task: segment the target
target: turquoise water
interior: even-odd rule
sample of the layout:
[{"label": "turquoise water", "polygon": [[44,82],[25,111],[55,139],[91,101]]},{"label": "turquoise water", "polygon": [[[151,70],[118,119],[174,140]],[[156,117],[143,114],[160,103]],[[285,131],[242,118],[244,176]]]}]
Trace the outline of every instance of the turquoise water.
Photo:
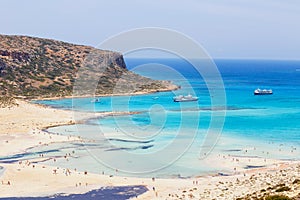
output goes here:
[{"label": "turquoise water", "polygon": [[[134,96],[101,97],[101,103],[91,103],[91,98],[51,100],[36,102],[59,108],[93,112],[116,111],[136,111],[138,114],[92,119],[82,125],[57,127],[49,129],[53,133],[78,135],[95,140],[86,148],[97,161],[94,165],[89,156],[81,158],[85,163],[89,163],[88,168],[98,172],[104,170],[112,172],[116,168],[127,173],[137,172],[165,176],[175,176],[179,174],[185,176],[222,171],[222,166],[210,165],[200,158],[201,147],[208,144],[214,147],[213,153],[232,151],[241,156],[243,149],[255,146],[260,151],[252,152],[251,156],[286,159],[300,159],[298,150],[300,139],[300,61],[232,60],[215,60],[223,80],[226,94],[226,105],[212,105],[212,98],[216,98],[208,89],[204,80],[187,61],[175,59],[126,59],[126,63],[129,69],[145,76],[157,79],[168,79],[181,86],[181,90]],[[225,120],[221,136],[209,134],[213,141],[209,143],[203,143],[208,136],[208,130],[214,130],[211,120],[213,115],[217,115],[216,119],[222,120],[222,115],[226,111]],[[199,96],[199,102],[176,103],[172,101],[174,95],[190,93]],[[254,96],[253,91],[257,88],[273,89],[274,94],[266,96]],[[268,155],[262,154],[265,150],[271,151]],[[216,90],[221,90],[220,86],[216,84]],[[213,142],[219,138],[216,147]],[[281,148],[279,153],[277,148]]]}]

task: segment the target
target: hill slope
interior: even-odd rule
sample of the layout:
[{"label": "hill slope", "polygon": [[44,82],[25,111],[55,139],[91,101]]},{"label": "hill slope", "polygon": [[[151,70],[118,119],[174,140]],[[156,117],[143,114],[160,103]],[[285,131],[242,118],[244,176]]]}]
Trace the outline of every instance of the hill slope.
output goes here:
[{"label": "hill slope", "polygon": [[[0,94],[6,96],[22,96],[28,98],[69,96],[72,95],[74,83],[77,77],[77,71],[84,66],[89,66],[89,75],[80,79],[86,79],[87,84],[91,81],[90,77],[97,82],[95,94],[102,95],[100,94],[151,92],[175,89],[177,87],[166,81],[155,81],[135,74],[127,70],[125,63],[121,54],[115,52],[96,49],[88,46],[76,45],[58,41],[24,36],[12,36],[0,35]],[[93,65],[88,65],[86,59],[92,55],[92,59]],[[87,95],[94,91],[85,91]]]}]

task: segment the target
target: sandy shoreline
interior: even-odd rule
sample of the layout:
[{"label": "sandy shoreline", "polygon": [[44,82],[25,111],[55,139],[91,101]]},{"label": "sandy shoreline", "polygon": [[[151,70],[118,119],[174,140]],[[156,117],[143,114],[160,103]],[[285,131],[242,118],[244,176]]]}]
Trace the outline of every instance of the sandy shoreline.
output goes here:
[{"label": "sandy shoreline", "polygon": [[[44,165],[41,163],[33,163],[38,160],[23,161],[20,163],[0,163],[5,169],[2,175],[0,175],[0,197],[29,196],[45,196],[60,193],[84,193],[102,187],[111,186],[144,185],[150,190],[136,198],[139,199],[234,199],[248,195],[257,195],[266,193],[275,194],[283,194],[291,197],[300,194],[300,182],[295,181],[300,178],[300,161],[292,161],[268,160],[267,165],[263,159],[258,158],[251,161],[255,167],[264,164],[268,167],[246,170],[238,169],[234,175],[226,176],[203,176],[185,179],[159,179],[123,177],[86,173],[77,171],[73,168],[67,169]],[[73,111],[58,110],[39,105],[35,105],[22,101],[18,101],[19,106],[0,109],[0,142],[1,146],[0,157],[12,155],[25,152],[28,148],[55,143],[68,143],[72,141],[82,141],[80,137],[49,134],[41,130],[46,127],[70,124],[75,123]],[[207,159],[207,162],[213,162],[217,161],[231,168],[236,165],[230,164],[229,160],[234,159],[238,159],[241,164],[244,158],[236,158],[232,157],[226,161],[216,158]],[[286,184],[291,191],[275,192],[282,183]],[[95,113],[83,113],[82,120],[95,117]],[[113,113],[107,113],[102,115],[108,115]]]},{"label": "sandy shoreline", "polygon": [[44,97],[32,99],[33,100],[53,100],[64,99],[81,98],[98,98],[102,97],[119,96],[135,96],[140,95],[151,94],[159,92],[168,92],[177,90],[181,87],[180,86],[172,85],[171,84],[168,88],[156,90],[152,90],[140,92],[130,93],[120,93],[108,94],[94,95],[90,95],[70,96],[52,97]]}]

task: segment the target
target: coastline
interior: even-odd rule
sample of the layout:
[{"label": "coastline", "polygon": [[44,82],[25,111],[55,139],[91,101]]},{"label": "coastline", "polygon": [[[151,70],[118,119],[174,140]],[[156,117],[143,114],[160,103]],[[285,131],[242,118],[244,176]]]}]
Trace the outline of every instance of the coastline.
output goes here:
[{"label": "coastline", "polygon": [[[74,170],[74,166],[70,166],[70,175],[66,175],[67,169],[44,165],[37,161],[49,158],[44,157],[36,160],[21,161],[23,163],[0,163],[6,169],[0,177],[2,184],[0,188],[0,197],[45,196],[61,193],[71,194],[76,193],[84,193],[101,187],[112,186],[119,186],[142,185],[148,188],[147,192],[137,197],[137,199],[164,199],[193,198],[211,199],[215,198],[220,199],[232,199],[256,192],[262,194],[261,190],[277,186],[285,176],[287,185],[293,190],[283,193],[291,196],[296,196],[300,191],[299,185],[292,184],[300,175],[300,161],[292,161],[274,160],[273,164],[266,167],[244,170],[227,176],[223,174],[200,176],[185,179],[175,178],[164,179],[156,178],[155,181],[149,178],[124,177],[98,174],[86,173]],[[50,134],[44,131],[46,127],[52,126],[67,125],[74,122],[72,111],[59,110],[40,105],[33,104],[18,100],[19,105],[11,108],[0,108],[1,123],[0,142],[2,143],[0,156],[3,157],[20,153],[24,153],[27,149],[38,146],[46,146],[52,143],[68,143],[74,141],[82,141],[80,137]],[[216,158],[208,159],[207,162],[218,162],[221,164],[227,164],[229,168],[234,167],[229,164],[229,160],[238,158],[231,157],[228,161],[224,163],[224,160]],[[95,113],[84,113],[82,119],[88,119],[91,117],[95,117]],[[261,165],[262,158],[253,159],[253,166]],[[105,116],[105,113],[101,113],[100,116]],[[46,120],[41,118],[48,116]],[[64,159],[63,155],[58,159]],[[28,188],[23,186],[28,184]],[[79,183],[83,184],[79,187]]]},{"label": "coastline", "polygon": [[152,90],[139,92],[131,93],[120,93],[106,94],[92,95],[88,95],[68,96],[50,97],[41,97],[30,99],[34,101],[37,100],[55,100],[64,99],[81,98],[94,98],[119,96],[135,96],[140,95],[151,94],[161,92],[167,92],[174,91],[180,89],[180,86],[174,85],[169,85],[169,87],[168,88],[164,88],[157,90]]}]

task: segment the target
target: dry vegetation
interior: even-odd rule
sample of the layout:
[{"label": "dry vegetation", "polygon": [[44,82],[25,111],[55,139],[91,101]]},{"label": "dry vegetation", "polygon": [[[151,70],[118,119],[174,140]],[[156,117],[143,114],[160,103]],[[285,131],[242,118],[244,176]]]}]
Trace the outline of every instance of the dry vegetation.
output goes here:
[{"label": "dry vegetation", "polygon": [[94,80],[99,83],[96,87],[96,91],[84,91],[87,92],[96,92],[96,94],[128,93],[143,92],[153,92],[157,90],[165,90],[172,84],[162,81],[156,81],[140,76],[128,71],[121,54],[114,52],[101,50],[86,46],[71,44],[54,40],[44,39],[22,36],[12,36],[0,35],[0,94],[7,96],[20,96],[28,98],[45,97],[53,97],[68,96],[72,95],[74,83],[77,77],[77,73],[83,66],[88,69],[88,73],[81,77],[82,81],[86,81],[86,85],[89,86],[90,82]]},{"label": "dry vegetation", "polygon": [[0,96],[0,108],[9,107],[19,106],[18,105],[18,104],[14,98],[13,97],[5,96]]}]

